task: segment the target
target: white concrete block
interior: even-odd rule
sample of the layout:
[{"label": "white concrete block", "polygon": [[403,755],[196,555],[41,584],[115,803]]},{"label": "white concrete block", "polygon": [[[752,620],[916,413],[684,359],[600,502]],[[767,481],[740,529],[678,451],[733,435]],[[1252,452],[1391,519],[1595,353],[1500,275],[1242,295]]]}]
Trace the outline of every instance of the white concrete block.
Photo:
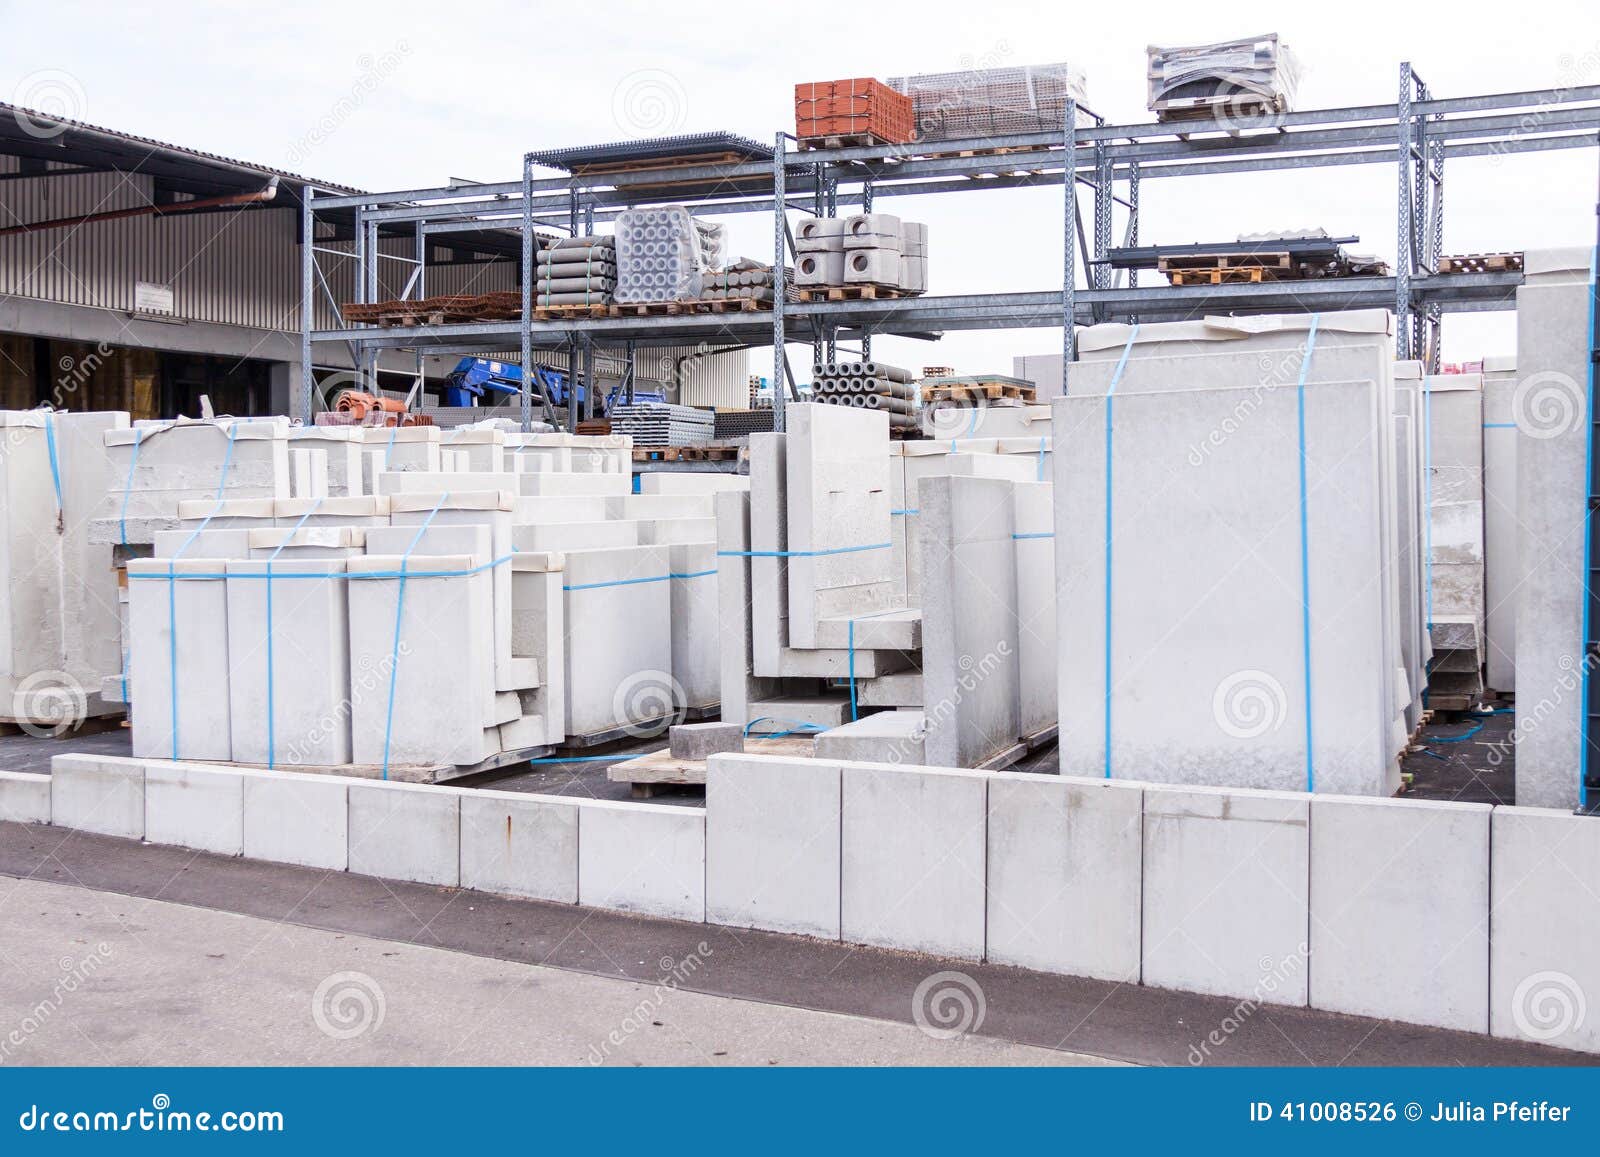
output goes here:
[{"label": "white concrete block", "polygon": [[1208,994],[1245,997],[1261,1002],[1302,1006],[1307,1004],[1309,797],[1299,793],[1146,786],[1144,797],[1144,885],[1142,971],[1144,984]]},{"label": "white concrete block", "polygon": [[716,754],[707,761],[706,816],[706,919],[713,923],[837,939],[840,935],[840,834],[841,774],[838,764],[816,759],[787,759],[758,755]]},{"label": "white concrete block", "polygon": [[44,774],[0,770],[0,822],[31,823],[47,824],[51,822],[51,776]]},{"label": "white concrete block", "polygon": [[1142,786],[1125,781],[1081,780],[1026,773],[996,773],[989,781],[987,845],[987,959],[994,962],[1124,983],[1138,983],[1140,975],[1142,864]]},{"label": "white concrete block", "polygon": [[129,564],[130,690],[137,708],[132,715],[132,751],[140,757],[229,761],[232,757],[231,743],[226,583],[220,579],[227,565],[223,559],[130,560]]},{"label": "white concrete block", "polygon": [[585,800],[579,820],[579,902],[586,906],[608,908],[697,922],[705,921],[705,811],[684,807]]},{"label": "white concrete block", "polygon": [[578,902],[579,803],[573,799],[503,791],[483,790],[464,793],[461,799],[461,886],[476,890],[564,903]]},{"label": "white concrete block", "polygon": [[1501,806],[1493,811],[1491,850],[1492,907],[1490,919],[1490,1031],[1497,1036],[1530,1040],[1552,1046],[1600,1054],[1600,820],[1563,811]]},{"label": "white concrete block", "polygon": [[243,778],[243,855],[249,858],[341,871],[349,867],[348,780],[340,777],[282,773],[260,773]]},{"label": "white concrete block", "polygon": [[234,857],[242,853],[243,779],[249,773],[236,769],[214,770],[181,763],[150,761],[145,768],[145,839],[151,843],[175,845]]},{"label": "white concrete block", "polygon": [[145,827],[145,762],[141,760],[65,755],[53,757],[51,775],[51,821],[55,826],[133,839],[143,839]]},{"label": "white concrete block", "polygon": [[906,767],[925,766],[928,762],[925,749],[926,727],[923,711],[919,708],[905,711],[882,711],[833,727],[817,735],[814,745],[815,756],[822,759],[889,764]]},{"label": "white concrete block", "polygon": [[352,782],[348,788],[349,832],[349,871],[365,875],[454,887],[460,883],[460,790],[445,787],[389,782]]},{"label": "white concrete block", "polygon": [[842,792],[842,875],[841,932],[843,940],[976,960],[983,958],[985,931],[986,774],[936,769],[901,769],[879,765],[844,764]]},{"label": "white concrete block", "polygon": [[1315,797],[1311,803],[1311,938],[1310,1005],[1326,1010],[1474,1032],[1488,1032],[1489,942],[1490,806],[1440,801]]}]

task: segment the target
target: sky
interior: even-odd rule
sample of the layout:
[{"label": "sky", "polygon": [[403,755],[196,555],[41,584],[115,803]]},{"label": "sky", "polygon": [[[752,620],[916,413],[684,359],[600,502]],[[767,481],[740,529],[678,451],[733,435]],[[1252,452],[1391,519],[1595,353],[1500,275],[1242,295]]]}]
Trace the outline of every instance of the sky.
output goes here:
[{"label": "sky", "polygon": [[[1394,101],[1400,61],[1408,58],[1438,97],[1600,83],[1600,9],[1591,4],[1523,2],[1514,9],[1369,3],[1278,6],[1261,14],[1168,2],[1089,6],[887,0],[872,4],[678,6],[647,3],[440,3],[168,2],[160,6],[0,0],[0,97],[107,127],[375,191],[440,185],[452,179],[517,180],[525,150],[679,133],[725,129],[766,141],[793,124],[792,85],[799,81],[1070,61],[1086,72],[1090,107],[1114,123],[1145,122],[1145,49],[1149,43],[1186,44],[1277,31],[1299,56],[1301,109]],[[1362,238],[1355,248],[1391,259],[1395,249],[1395,173],[1389,165],[1148,181],[1141,188],[1142,243],[1229,240],[1239,233],[1317,227]],[[1465,253],[1593,243],[1599,160],[1595,149],[1452,161],[1446,174],[1445,253]],[[930,224],[930,293],[1048,290],[1061,282],[1061,191],[1057,188],[894,199],[890,210]],[[1058,330],[954,332],[938,343],[880,338],[876,356],[910,366],[944,363],[964,373],[1010,373],[1012,355],[1058,351]],[[1513,351],[1513,314],[1472,314],[1446,319],[1444,357],[1454,361]],[[732,250],[771,260],[768,220],[749,214],[727,218]]]}]

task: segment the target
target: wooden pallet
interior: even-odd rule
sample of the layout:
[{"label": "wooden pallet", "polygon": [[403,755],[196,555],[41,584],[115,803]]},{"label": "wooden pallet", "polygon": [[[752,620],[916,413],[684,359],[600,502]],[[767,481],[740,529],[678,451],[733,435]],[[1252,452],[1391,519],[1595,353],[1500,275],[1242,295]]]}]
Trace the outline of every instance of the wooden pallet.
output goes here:
[{"label": "wooden pallet", "polygon": [[894,142],[870,132],[816,136],[798,138],[799,148],[810,150],[825,149],[829,150],[858,147],[879,147],[901,145],[905,142]]},{"label": "wooden pallet", "polygon": [[990,382],[980,382],[972,384],[928,386],[922,387],[922,399],[924,403],[945,401],[962,401],[980,397],[991,400],[1002,399],[1015,399],[1026,402],[1034,401],[1035,393],[1034,388],[1006,383]]},{"label": "wooden pallet", "polygon": [[710,300],[694,303],[697,307],[696,312],[716,314],[770,311],[775,307],[773,301],[762,301],[749,297],[736,297],[723,299]]},{"label": "wooden pallet", "polygon": [[[634,798],[649,798],[659,785],[704,785],[706,781],[706,760],[679,759],[672,756],[668,748],[609,766],[606,773],[610,781],[631,784]],[[745,753],[805,758],[811,756],[814,748],[814,735],[779,738],[748,737],[744,743]]]},{"label": "wooden pallet", "polygon": [[1236,284],[1242,283],[1253,284],[1294,279],[1277,276],[1275,271],[1263,267],[1237,266],[1226,268],[1176,270],[1167,272],[1169,284],[1176,287],[1202,285]]},{"label": "wooden pallet", "polygon": [[573,165],[571,171],[574,175],[587,177],[662,171],[667,172],[678,169],[741,163],[746,160],[743,154],[730,150],[712,153],[690,154],[667,157],[637,158],[626,160],[590,163]]},{"label": "wooden pallet", "polygon": [[687,447],[635,447],[632,452],[633,460],[637,462],[682,461],[720,461],[735,460],[740,456],[741,446],[706,445]]},{"label": "wooden pallet", "polygon": [[913,295],[898,286],[889,286],[872,283],[858,284],[799,290],[800,300],[810,302],[899,299]]},{"label": "wooden pallet", "polygon": [[612,316],[610,303],[590,303],[588,304],[557,304],[538,306],[533,310],[532,317],[536,320],[566,320],[576,318],[601,318]]},{"label": "wooden pallet", "polygon": [[1165,256],[1158,258],[1158,270],[1163,273],[1184,272],[1206,272],[1236,268],[1259,268],[1285,272],[1293,270],[1296,264],[1288,251],[1260,251],[1241,254],[1186,254],[1178,256]]},{"label": "wooden pallet", "polygon": [[1440,257],[1437,271],[1442,274],[1490,272],[1514,272],[1524,270],[1524,254],[1520,252],[1502,252]]},{"label": "wooden pallet", "polygon": [[[1236,96],[1219,98],[1197,98],[1195,103],[1182,107],[1169,107],[1158,110],[1156,115],[1159,123],[1177,125],[1214,122],[1220,120],[1226,123],[1219,129],[1207,129],[1198,131],[1222,131],[1231,136],[1239,136],[1246,129],[1272,128],[1280,132],[1284,131],[1278,120],[1282,115],[1280,111],[1263,102],[1242,100]],[[1197,130],[1174,129],[1174,135],[1183,140],[1189,140]]]},{"label": "wooden pallet", "polygon": [[71,740],[119,729],[126,725],[126,717],[121,714],[108,714],[85,719],[73,726],[56,731],[49,725],[41,723],[29,723],[24,727],[24,721],[13,718],[0,719],[0,738],[29,735],[57,740]]}]

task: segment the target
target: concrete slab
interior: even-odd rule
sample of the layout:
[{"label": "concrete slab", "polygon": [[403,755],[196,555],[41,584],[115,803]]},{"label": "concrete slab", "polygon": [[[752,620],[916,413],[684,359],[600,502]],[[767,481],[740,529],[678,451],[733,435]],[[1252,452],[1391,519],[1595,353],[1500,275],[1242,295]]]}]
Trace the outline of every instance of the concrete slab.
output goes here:
[{"label": "concrete slab", "polygon": [[705,878],[706,844],[705,813],[701,810],[668,806],[601,801],[584,801],[579,820],[579,903],[589,906],[635,912],[697,922],[705,921]]},{"label": "concrete slab", "polygon": [[925,718],[921,708],[902,711],[881,711],[832,728],[818,735],[815,741],[815,752],[818,758],[846,761],[892,764],[898,766],[915,767],[927,765],[925,743],[926,733]]},{"label": "concrete slab", "polygon": [[983,958],[985,931],[985,868],[987,775],[983,773],[847,763],[842,765],[842,853],[841,933],[843,940],[974,960]]},{"label": "concrete slab", "polygon": [[1147,786],[1144,795],[1144,885],[1142,971],[1144,984],[1210,994],[1243,997],[1265,1003],[1304,1006],[1307,1002],[1309,823],[1309,797],[1299,793],[1234,791],[1215,788],[1184,789]]},{"label": "concrete slab", "polygon": [[1491,865],[1492,886],[1489,1030],[1496,1036],[1533,1041],[1550,1046],[1600,1053],[1600,823],[1593,818],[1549,809],[1498,807],[1492,816]]},{"label": "concrete slab", "polygon": [[237,857],[242,851],[243,780],[249,773],[238,769],[214,770],[178,763],[151,761],[145,766],[145,839],[151,843],[168,844]]},{"label": "concrete slab", "polygon": [[349,825],[349,871],[365,875],[455,887],[460,883],[460,791],[444,787],[394,783],[351,782],[348,789]]},{"label": "concrete slab", "polygon": [[257,773],[243,779],[243,855],[252,858],[338,871],[346,871],[349,865],[348,780],[340,777],[281,773]]},{"label": "concrete slab", "polygon": [[14,771],[0,771],[0,822],[31,823],[51,823],[51,779],[49,775]]},{"label": "concrete slab", "polygon": [[996,773],[989,781],[987,845],[987,959],[994,962],[1124,983],[1139,983],[1141,967],[1142,817],[1143,787],[1123,781],[1078,780],[1027,773]]},{"label": "concrete slab", "polygon": [[579,813],[576,800],[501,791],[481,790],[462,794],[460,818],[461,887],[563,903],[578,902]]},{"label": "concrete slab", "polygon": [[673,726],[669,732],[669,749],[673,758],[703,760],[714,754],[729,752],[743,752],[744,745],[742,724],[727,722],[706,722]]},{"label": "concrete slab", "polygon": [[1481,804],[1415,800],[1368,800],[1318,796],[1311,803],[1311,938],[1310,1005],[1322,1009],[1474,1032],[1488,1032],[1489,944],[1490,806]]},{"label": "concrete slab", "polygon": [[737,927],[750,927],[837,940],[840,936],[840,837],[841,773],[838,764],[818,759],[784,759],[776,756],[718,754],[708,760],[706,807],[706,917],[709,922]]},{"label": "concrete slab", "polygon": [[145,766],[144,761],[66,755],[55,757],[51,763],[51,803],[52,823],[60,827],[132,839],[143,839],[145,820]]}]

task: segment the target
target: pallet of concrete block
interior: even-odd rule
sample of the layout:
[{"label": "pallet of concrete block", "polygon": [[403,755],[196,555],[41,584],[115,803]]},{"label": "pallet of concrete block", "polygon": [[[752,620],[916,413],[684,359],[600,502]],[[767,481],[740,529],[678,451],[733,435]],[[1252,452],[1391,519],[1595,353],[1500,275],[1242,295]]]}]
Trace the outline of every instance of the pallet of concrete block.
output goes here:
[{"label": "pallet of concrete block", "polygon": [[214,419],[139,422],[104,432],[105,450],[111,464],[105,492],[89,528],[89,542],[100,544],[151,544],[157,530],[175,529],[178,503],[193,499],[286,498],[291,496],[288,418]]},{"label": "pallet of concrete block", "polygon": [[714,433],[715,419],[712,410],[666,403],[641,402],[615,406],[611,411],[613,430],[632,439],[632,445],[639,447],[683,447],[703,445],[710,442]]},{"label": "pallet of concrete block", "polygon": [[1147,108],[1162,120],[1227,119],[1287,113],[1293,109],[1300,71],[1295,56],[1275,33],[1257,37],[1193,46],[1166,47],[1150,46],[1147,50],[1148,95]]},{"label": "pallet of concrete block", "polygon": [[558,473],[587,473],[629,475],[631,470],[633,440],[630,435],[621,433],[598,435],[548,432],[544,433],[508,433],[506,444],[506,469],[519,473],[553,472]]},{"label": "pallet of concrete block", "polygon": [[994,438],[1003,440],[1048,438],[1051,432],[1051,408],[1047,405],[1030,404],[1016,398],[965,397],[953,400],[934,401],[924,404],[921,414],[923,429],[930,438],[937,440],[972,438]]},{"label": "pallet of concrete block", "polygon": [[128,428],[129,416],[122,412],[65,413],[50,410],[0,411],[0,721],[44,733],[58,733],[82,723],[86,718],[118,712],[102,696],[102,680],[121,670],[118,581],[102,547],[95,545],[88,534],[91,516],[104,499],[112,469],[105,444],[108,434]]},{"label": "pallet of concrete block", "polygon": [[691,301],[703,296],[705,273],[723,267],[723,226],[700,221],[683,205],[665,205],[624,210],[617,218],[615,228],[617,263],[616,303],[625,304]]},{"label": "pallet of concrete block", "polygon": [[915,429],[918,424],[917,392],[910,370],[874,361],[818,363],[813,367],[813,399],[820,403],[883,411],[888,414],[891,429]]},{"label": "pallet of concrete block", "polygon": [[1396,469],[1392,447],[1394,377],[1391,319],[1383,310],[1089,328],[1081,335],[1070,395],[1054,402],[1055,472],[1062,770],[1067,774],[1136,778],[1156,767],[1173,782],[1373,795],[1395,792],[1409,696],[1400,649]]},{"label": "pallet of concrete block", "polygon": [[1087,104],[1083,72],[1066,62],[1048,64],[936,73],[890,78],[887,85],[911,98],[917,141],[925,143],[944,141],[974,142],[1003,135],[1061,131],[1068,101]]},{"label": "pallet of concrete block", "polygon": [[1427,618],[1432,656],[1428,672],[1429,707],[1462,710],[1474,707],[1482,696],[1485,659],[1484,454],[1483,374],[1428,375],[1422,382],[1427,429],[1426,461],[1428,510],[1426,526]]},{"label": "pallet of concrete block", "polygon": [[611,302],[617,286],[617,238],[610,236],[578,236],[554,239],[536,254],[537,265],[534,301],[535,309],[555,311],[565,308],[603,305]]},{"label": "pallet of concrete block", "polygon": [[928,226],[883,213],[867,213],[843,218],[811,217],[800,220],[795,232],[796,257],[795,284],[801,291],[814,299],[911,295],[924,293],[927,285]]}]

